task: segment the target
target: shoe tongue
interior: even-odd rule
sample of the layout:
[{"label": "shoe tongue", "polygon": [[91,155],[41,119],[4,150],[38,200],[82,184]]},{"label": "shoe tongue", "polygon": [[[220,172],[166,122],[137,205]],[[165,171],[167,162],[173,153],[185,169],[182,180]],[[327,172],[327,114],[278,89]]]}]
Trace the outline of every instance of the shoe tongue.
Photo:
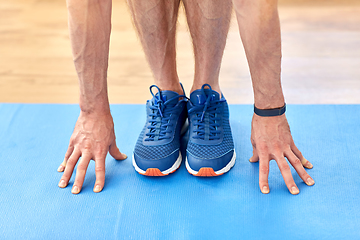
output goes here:
[{"label": "shoe tongue", "polygon": [[202,93],[201,89],[193,91],[190,95],[190,100],[193,105],[203,105],[206,101],[209,95],[211,95],[211,99],[209,100],[213,101],[216,100],[220,100],[220,94],[215,91],[208,89],[204,89],[205,95]]},{"label": "shoe tongue", "polygon": [[[179,96],[179,94],[175,92],[168,90],[163,90],[165,91],[161,91],[161,99],[164,103],[165,102],[170,99],[174,97]],[[159,92],[155,94],[154,103],[157,104],[159,97],[160,99],[159,95]],[[175,98],[175,99],[170,102],[172,102],[177,103],[178,101],[179,100]]]}]

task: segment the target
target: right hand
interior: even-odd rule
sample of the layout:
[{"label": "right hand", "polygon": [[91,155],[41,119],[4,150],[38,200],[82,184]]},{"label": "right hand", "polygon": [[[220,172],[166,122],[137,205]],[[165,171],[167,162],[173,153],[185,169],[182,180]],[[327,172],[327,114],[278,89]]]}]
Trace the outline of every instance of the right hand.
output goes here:
[{"label": "right hand", "polygon": [[58,172],[64,172],[58,186],[61,188],[66,188],[74,170],[76,164],[79,162],[76,173],[75,181],[72,188],[72,194],[78,194],[81,190],[90,160],[95,160],[95,166],[96,180],[93,191],[95,192],[99,192],[103,189],[105,180],[105,161],[107,153],[109,152],[111,156],[118,160],[123,160],[127,158],[126,154],[121,153],[116,145],[113,120],[110,112],[102,113],[95,112],[91,113],[80,112],[80,115],[76,123],[64,160],[58,168]]},{"label": "right hand", "polygon": [[[304,158],[302,154],[296,146],[293,140],[288,122],[285,115],[270,117],[261,117],[255,114],[254,113],[252,123],[251,140],[253,147],[253,155],[249,161],[252,162],[259,162],[259,184],[261,192],[265,194],[269,193],[270,190],[268,182],[269,168],[269,162],[273,159],[276,161],[286,184],[291,194],[297,195],[300,192],[294,181],[288,162],[294,167],[300,177],[308,186],[312,186],[315,182],[305,170],[305,168],[311,169],[313,166],[308,160]],[[285,156],[288,160],[286,162]]]}]

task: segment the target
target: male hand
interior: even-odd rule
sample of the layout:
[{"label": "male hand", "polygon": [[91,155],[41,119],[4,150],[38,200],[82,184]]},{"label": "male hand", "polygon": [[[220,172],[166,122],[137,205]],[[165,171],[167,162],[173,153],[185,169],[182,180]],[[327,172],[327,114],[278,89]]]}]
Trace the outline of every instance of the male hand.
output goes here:
[{"label": "male hand", "polygon": [[303,181],[309,186],[314,185],[314,181],[305,170],[304,167],[310,169],[314,166],[309,161],[305,159],[294,143],[285,114],[273,117],[261,117],[255,114],[254,113],[252,121],[251,141],[253,146],[253,155],[249,161],[254,162],[260,161],[259,164],[259,184],[261,192],[265,194],[270,192],[268,181],[269,169],[269,162],[273,159],[276,161],[290,193],[295,195],[300,192],[293,179],[289,165],[285,158],[286,157]]},{"label": "male hand", "polygon": [[102,113],[95,112],[89,113],[81,112],[74,129],[64,160],[58,169],[58,172],[64,172],[59,183],[59,187],[64,188],[67,186],[74,170],[75,165],[79,162],[76,173],[75,181],[72,188],[72,194],[78,194],[81,190],[90,160],[95,160],[95,165],[96,180],[93,192],[100,192],[103,188],[105,180],[105,161],[107,153],[109,152],[111,156],[118,160],[123,160],[127,158],[127,155],[121,153],[116,145],[113,120],[110,112]]}]

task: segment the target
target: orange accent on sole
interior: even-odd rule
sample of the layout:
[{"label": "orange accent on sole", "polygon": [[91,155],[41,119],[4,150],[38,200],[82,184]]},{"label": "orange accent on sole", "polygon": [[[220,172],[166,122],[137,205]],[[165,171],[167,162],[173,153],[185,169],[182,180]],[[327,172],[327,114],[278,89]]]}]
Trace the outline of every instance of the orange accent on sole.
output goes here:
[{"label": "orange accent on sole", "polygon": [[162,176],[166,176],[170,174],[175,172],[178,168],[171,172],[167,174],[163,174],[158,168],[149,168],[149,170],[148,168],[144,174],[140,173],[140,174],[148,176],[153,176],[157,177]]},{"label": "orange accent on sole", "polygon": [[212,177],[221,175],[224,173],[218,174],[216,174],[212,168],[201,168],[195,176],[204,177]]},{"label": "orange accent on sole", "polygon": [[165,174],[161,173],[161,171],[157,168],[151,168],[147,169],[145,173],[142,175],[151,176],[165,176]]}]

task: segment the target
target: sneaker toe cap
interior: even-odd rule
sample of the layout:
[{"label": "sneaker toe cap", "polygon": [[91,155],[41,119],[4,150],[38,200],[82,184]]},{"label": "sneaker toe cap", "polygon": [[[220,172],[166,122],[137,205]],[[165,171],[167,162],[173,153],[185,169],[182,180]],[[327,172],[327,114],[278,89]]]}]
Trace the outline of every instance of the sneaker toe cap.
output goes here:
[{"label": "sneaker toe cap", "polygon": [[187,150],[187,161],[191,169],[195,171],[199,171],[202,168],[211,168],[215,171],[218,171],[226,167],[229,162],[231,161],[234,154],[234,150],[230,150],[230,151],[223,155],[212,158],[207,159],[203,158],[200,158],[193,155],[189,152]]},{"label": "sneaker toe cap", "polygon": [[156,155],[151,159],[147,159],[141,158],[135,151],[134,154],[134,160],[136,164],[141,170],[145,171],[150,168],[156,168],[158,169],[162,172],[167,170],[171,168],[177,160],[179,156],[179,149],[177,149],[169,155],[163,158],[157,159],[156,160]]}]

